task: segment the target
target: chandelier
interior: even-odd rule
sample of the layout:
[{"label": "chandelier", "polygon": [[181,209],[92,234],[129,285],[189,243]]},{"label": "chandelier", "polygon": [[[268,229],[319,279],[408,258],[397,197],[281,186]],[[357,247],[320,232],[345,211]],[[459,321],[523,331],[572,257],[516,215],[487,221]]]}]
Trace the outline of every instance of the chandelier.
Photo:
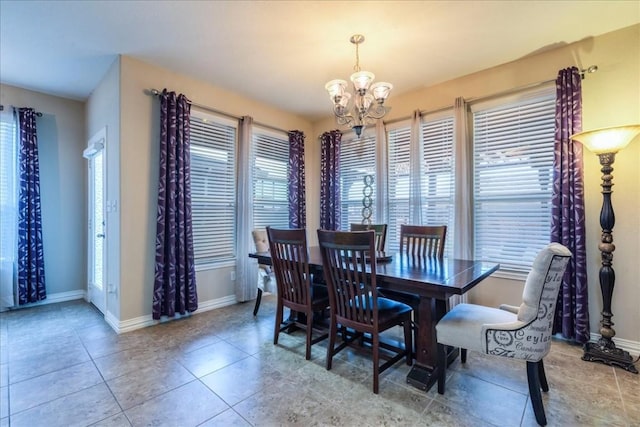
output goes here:
[{"label": "chandelier", "polygon": [[325,86],[334,105],[333,109],[338,125],[349,125],[359,138],[367,124],[372,124],[377,119],[381,119],[389,110],[383,105],[393,87],[390,83],[382,82],[372,83],[375,77],[373,73],[361,70],[359,63],[359,44],[363,43],[365,39],[363,35],[357,34],[350,37],[350,42],[356,45],[356,62],[354,68],[355,72],[351,75],[350,79],[353,84],[353,93],[347,91],[347,81],[338,79],[329,81]]}]

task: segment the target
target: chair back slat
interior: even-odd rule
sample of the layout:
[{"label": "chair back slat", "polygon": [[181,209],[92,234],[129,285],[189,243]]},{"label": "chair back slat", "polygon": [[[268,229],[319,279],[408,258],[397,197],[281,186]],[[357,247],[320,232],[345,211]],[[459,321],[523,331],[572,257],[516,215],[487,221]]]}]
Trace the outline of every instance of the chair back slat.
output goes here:
[{"label": "chair back slat", "polygon": [[427,226],[409,225],[401,224],[400,252],[412,256],[433,257],[442,258],[444,254],[445,241],[447,228],[447,225],[433,226]]},{"label": "chair back slat", "polygon": [[308,255],[306,235],[305,229],[296,229],[286,230],[267,227],[272,262],[279,294],[284,300],[295,304],[304,305],[310,305],[310,300],[311,280],[309,272]]},{"label": "chair back slat", "polygon": [[377,251],[384,251],[386,241],[387,229],[387,224],[363,224],[354,223],[350,224],[350,231],[363,231],[374,230],[375,234],[375,247]]},{"label": "chair back slat", "polygon": [[329,288],[330,306],[334,309],[338,322],[347,326],[352,322],[372,327],[377,324],[377,295],[375,269],[375,235],[374,231],[340,232],[318,230],[318,237],[322,255],[325,279]]}]

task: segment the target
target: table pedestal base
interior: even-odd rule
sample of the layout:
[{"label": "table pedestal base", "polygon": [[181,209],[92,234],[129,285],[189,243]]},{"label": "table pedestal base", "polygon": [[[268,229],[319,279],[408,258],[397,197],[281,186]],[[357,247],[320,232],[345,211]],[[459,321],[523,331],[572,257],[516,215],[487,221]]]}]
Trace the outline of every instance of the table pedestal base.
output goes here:
[{"label": "table pedestal base", "polygon": [[[438,376],[438,371],[437,367],[431,367],[422,365],[417,362],[415,362],[407,376],[407,383],[421,390],[427,391],[437,382]],[[448,347],[447,358],[447,367],[455,360],[459,353],[459,348]]]},{"label": "table pedestal base", "polygon": [[434,369],[416,364],[414,364],[411,369],[407,376],[407,383],[419,389],[424,391],[428,391],[431,387],[437,380],[437,375],[434,375]]}]

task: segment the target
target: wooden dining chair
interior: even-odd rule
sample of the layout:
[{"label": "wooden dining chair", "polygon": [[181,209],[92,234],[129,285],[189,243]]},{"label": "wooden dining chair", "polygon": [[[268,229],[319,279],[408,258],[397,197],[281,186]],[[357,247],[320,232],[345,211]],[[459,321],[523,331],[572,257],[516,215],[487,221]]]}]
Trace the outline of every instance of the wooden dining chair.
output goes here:
[{"label": "wooden dining chair", "polygon": [[[409,262],[418,262],[427,257],[443,259],[447,227],[446,225],[433,226],[427,225],[410,225],[402,224],[401,229],[400,246],[399,255],[409,257]],[[409,305],[416,311],[420,300],[418,296],[407,292],[390,290],[380,290],[384,296],[404,303]]]},{"label": "wooden dining chair", "polygon": [[[373,355],[373,392],[377,394],[379,390],[379,374],[404,357],[408,365],[412,364],[411,306],[377,296],[376,284],[375,237],[374,231],[360,232],[346,232],[318,230],[318,238],[321,251],[325,279],[329,288],[330,310],[330,326],[326,365],[329,371],[332,367],[333,356],[343,349],[351,342],[365,334],[370,336]],[[404,347],[383,346],[394,355],[382,354],[386,361],[380,366],[380,333],[396,325],[404,325]],[[347,335],[343,332],[343,342],[336,347],[338,324],[344,332],[345,328],[356,332],[351,339],[345,339]]]},{"label": "wooden dining chair", "polygon": [[447,229],[446,225],[433,226],[427,225],[413,225],[401,224],[400,248],[400,252],[412,256],[422,256],[443,258],[445,245],[445,241]]},{"label": "wooden dining chair", "polygon": [[465,364],[467,350],[477,351],[484,354],[526,361],[529,393],[537,423],[543,426],[547,424],[540,390],[547,392],[549,388],[544,370],[543,359],[550,351],[555,309],[558,294],[567,265],[572,255],[568,248],[558,243],[551,243],[539,252],[526,279],[520,306],[502,305],[498,308],[487,307],[473,304],[458,304],[436,324],[438,393],[444,395],[446,375],[446,346],[461,347],[461,362]]},{"label": "wooden dining chair", "polygon": [[351,231],[363,231],[374,230],[375,234],[375,246],[377,251],[383,252],[385,249],[386,238],[387,232],[387,224],[365,224],[353,223],[349,225]]},{"label": "wooden dining chair", "polygon": [[[291,327],[292,323],[306,330],[306,350],[305,357],[308,361],[311,356],[311,345],[328,337],[327,330],[315,329],[319,334],[313,338],[314,324],[313,326],[314,313],[324,311],[329,305],[328,291],[325,286],[312,284],[312,280],[309,270],[308,249],[305,229],[275,229],[267,226],[267,231],[273,268],[277,285],[277,303],[274,336],[274,345],[277,345],[280,332]],[[289,323],[283,325],[283,316],[284,306],[304,316],[304,324],[297,315],[289,319]]]}]

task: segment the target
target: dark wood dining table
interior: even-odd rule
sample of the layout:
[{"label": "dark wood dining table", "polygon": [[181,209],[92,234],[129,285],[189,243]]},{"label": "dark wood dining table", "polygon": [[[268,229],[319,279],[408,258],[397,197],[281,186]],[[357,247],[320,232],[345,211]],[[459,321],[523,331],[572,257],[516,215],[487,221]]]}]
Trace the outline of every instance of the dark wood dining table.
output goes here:
[{"label": "dark wood dining table", "polygon": [[[415,256],[403,254],[392,254],[378,253],[376,265],[376,278],[378,287],[411,293],[419,297],[419,307],[414,313],[415,329],[415,361],[407,377],[408,383],[422,390],[428,390],[437,381],[436,364],[436,337],[435,325],[447,312],[451,296],[464,294],[494,272],[499,269],[499,264],[479,261]],[[316,273],[322,273],[322,259],[319,247],[309,247],[309,267]],[[270,254],[266,252],[249,253],[250,258],[256,258],[260,264],[271,264]],[[458,353],[453,348],[448,357],[452,360]]]}]

